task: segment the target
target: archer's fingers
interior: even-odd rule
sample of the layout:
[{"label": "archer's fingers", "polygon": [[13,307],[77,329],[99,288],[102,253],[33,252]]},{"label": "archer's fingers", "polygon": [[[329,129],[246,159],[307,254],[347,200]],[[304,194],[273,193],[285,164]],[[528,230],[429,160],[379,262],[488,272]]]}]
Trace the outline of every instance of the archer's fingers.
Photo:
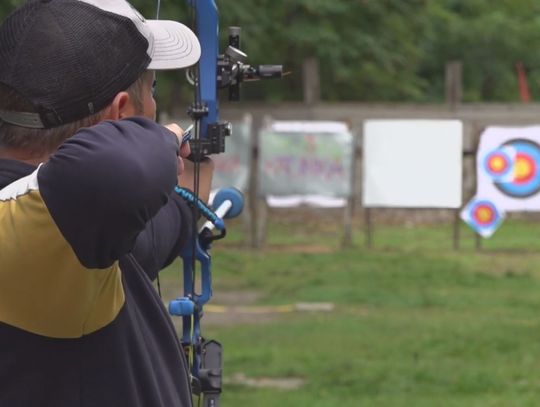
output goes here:
[{"label": "archer's fingers", "polygon": [[184,130],[179,126],[175,123],[171,123],[164,126],[165,127],[174,133],[178,139],[180,144],[180,150],[179,155],[184,158],[189,156],[191,154],[191,150],[188,142],[182,143],[182,137],[184,133]]},{"label": "archer's fingers", "polygon": [[191,153],[191,150],[189,142],[184,142],[180,147],[180,156],[186,158],[184,157],[188,157]]}]

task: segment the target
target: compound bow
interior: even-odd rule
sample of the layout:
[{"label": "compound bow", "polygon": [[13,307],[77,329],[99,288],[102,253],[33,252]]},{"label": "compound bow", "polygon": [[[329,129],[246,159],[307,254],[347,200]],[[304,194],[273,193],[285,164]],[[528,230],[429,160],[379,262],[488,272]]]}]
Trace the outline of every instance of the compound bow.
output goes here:
[{"label": "compound bow", "polygon": [[[218,209],[214,212],[199,200],[197,188],[200,161],[207,155],[225,152],[225,138],[233,133],[230,122],[220,122],[219,117],[218,89],[229,88],[229,100],[235,101],[240,99],[240,85],[244,80],[251,79],[282,78],[282,65],[264,65],[253,67],[246,63],[247,55],[240,50],[240,27],[229,27],[229,45],[223,54],[219,54],[219,24],[218,11],[215,0],[186,0],[195,14],[195,31],[201,44],[202,51],[199,65],[187,75],[195,87],[195,100],[187,111],[194,122],[194,139],[190,142],[192,153],[191,158],[195,163],[195,192],[176,187],[176,192],[195,207],[194,220],[203,215],[208,221],[198,230],[195,222],[194,227],[194,239],[180,254],[183,260],[184,294],[169,304],[169,313],[183,317],[183,328],[182,343],[187,355],[191,373],[193,393],[203,396],[203,406],[208,407],[218,407],[221,390],[222,368],[222,348],[220,343],[214,340],[207,340],[202,337],[200,323],[203,312],[203,305],[209,301],[212,295],[211,274],[211,258],[209,252],[212,242],[225,236],[226,230],[222,218],[237,216],[243,208],[243,198],[241,193],[234,189],[227,189],[219,192],[214,199],[213,206]],[[197,278],[196,265],[197,261],[200,265],[200,293],[195,288]],[[214,236],[212,229],[220,230],[220,234]]]}]

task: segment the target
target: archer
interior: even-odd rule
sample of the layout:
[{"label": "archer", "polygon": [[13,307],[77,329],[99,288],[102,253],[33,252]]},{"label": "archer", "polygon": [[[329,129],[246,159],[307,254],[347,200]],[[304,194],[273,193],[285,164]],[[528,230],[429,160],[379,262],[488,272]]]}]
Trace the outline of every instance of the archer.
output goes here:
[{"label": "archer", "polygon": [[[198,62],[201,45],[192,31],[180,23],[168,21],[147,21],[124,0],[32,0],[14,11],[0,26],[0,252],[0,406],[124,406],[181,407],[193,404],[185,357],[169,317],[151,282],[162,268],[174,260],[192,232],[192,215],[184,200],[172,192],[177,184],[193,188],[193,165],[183,159],[191,153],[189,144],[179,144],[184,131],[174,124],[164,127],[155,123],[156,106],[153,96],[154,70],[185,68]],[[201,166],[200,183],[197,187],[203,197],[208,195],[213,164],[206,160]],[[167,36],[176,39],[167,44]]]}]

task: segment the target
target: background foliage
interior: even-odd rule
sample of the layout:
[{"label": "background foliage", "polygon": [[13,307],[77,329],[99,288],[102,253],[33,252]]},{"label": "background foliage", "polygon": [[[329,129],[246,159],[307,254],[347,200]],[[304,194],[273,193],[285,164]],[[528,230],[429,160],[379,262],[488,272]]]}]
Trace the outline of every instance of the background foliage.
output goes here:
[{"label": "background foliage", "polygon": [[[406,0],[260,0],[255,3],[247,0],[217,1],[220,11],[223,36],[229,24],[243,27],[243,47],[253,64],[282,63],[291,74],[286,81],[272,81],[244,87],[244,100],[302,100],[302,63],[305,58],[316,57],[320,63],[322,100],[438,102],[444,100],[444,67],[447,60],[463,61],[464,98],[465,102],[519,101],[515,62],[523,62],[527,70],[532,94],[540,97],[539,78],[540,57],[537,50],[540,46],[540,3],[535,0]],[[190,97],[189,91],[179,74],[162,76],[160,91],[161,105],[166,108]],[[185,1],[162,0],[161,17],[188,22],[190,13]],[[132,1],[149,18],[155,16],[156,2],[143,0]],[[20,0],[3,0],[0,4],[0,18],[4,17]]]}]

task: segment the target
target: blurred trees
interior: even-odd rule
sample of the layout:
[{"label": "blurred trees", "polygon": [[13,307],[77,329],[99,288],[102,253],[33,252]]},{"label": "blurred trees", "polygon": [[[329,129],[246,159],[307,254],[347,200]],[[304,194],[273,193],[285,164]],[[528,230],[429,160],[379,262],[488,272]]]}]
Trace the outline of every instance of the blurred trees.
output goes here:
[{"label": "blurred trees", "polygon": [[[302,64],[308,57],[319,60],[322,100],[442,102],[444,98],[444,67],[449,60],[463,61],[463,101],[519,101],[519,94],[515,63],[522,62],[526,69],[533,99],[540,97],[540,3],[536,0],[379,0],[228,0],[217,0],[224,48],[226,40],[227,26],[232,25],[242,26],[242,46],[252,64],[282,64],[292,74],[282,81],[265,81],[243,87],[243,99],[248,100],[302,100]],[[179,74],[160,75],[159,92],[160,102],[170,106],[191,97],[189,89]],[[184,0],[162,0],[160,17],[189,23],[190,9]],[[150,19],[155,15],[156,1],[132,0],[133,4]],[[0,4],[0,17],[4,17],[18,0],[3,0]]]},{"label": "blurred trees", "polygon": [[[463,64],[464,101],[518,101],[519,97],[515,63],[521,61],[527,69],[532,93],[540,98],[540,52],[540,2],[535,0],[386,0],[259,0],[257,9],[251,1],[222,2],[221,12],[224,24],[233,22],[244,27],[246,52],[256,61],[282,61],[294,74],[285,87],[264,83],[265,94],[275,98],[299,99],[301,95],[300,86],[301,63],[304,58],[314,56],[320,60],[322,99],[327,100],[406,101],[424,102],[444,100],[444,66],[449,60],[461,60]],[[260,90],[245,89],[256,97],[261,97]]]},{"label": "blurred trees", "polygon": [[522,62],[528,72],[528,81],[533,95],[540,99],[540,55],[537,51],[540,47],[540,2],[533,0],[500,0],[496,2],[488,0],[437,0],[429,2],[426,12],[430,21],[428,34],[423,40],[425,53],[418,75],[432,85],[426,94],[426,100],[437,100],[442,92],[441,72],[443,64],[449,60],[459,60],[463,62],[464,97],[465,101],[517,101],[519,97],[515,63]]}]

